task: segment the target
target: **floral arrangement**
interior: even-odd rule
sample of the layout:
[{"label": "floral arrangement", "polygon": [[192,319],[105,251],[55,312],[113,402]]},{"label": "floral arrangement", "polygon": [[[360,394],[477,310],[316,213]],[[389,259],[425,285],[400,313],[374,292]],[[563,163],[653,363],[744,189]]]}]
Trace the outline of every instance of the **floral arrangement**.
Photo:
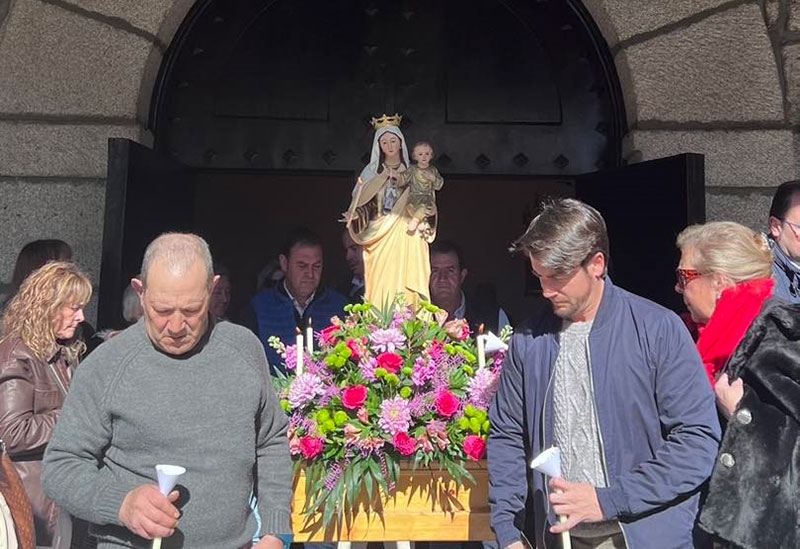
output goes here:
[{"label": "floral arrangement", "polygon": [[[334,520],[353,519],[358,498],[364,493],[371,502],[378,487],[385,499],[393,493],[403,459],[411,462],[413,467],[436,466],[447,471],[459,485],[475,481],[464,465],[466,461],[484,458],[489,425],[486,412],[495,393],[505,353],[502,349],[482,358],[483,345],[473,337],[465,320],[447,320],[447,312],[425,301],[415,310],[399,301],[383,311],[368,303],[347,305],[345,320],[334,317],[331,326],[316,334],[317,350],[302,349],[302,372],[297,372],[298,349],[273,338],[269,342],[283,357],[289,376],[275,378],[282,406],[290,417],[288,435],[296,469],[305,468],[306,482],[305,514],[308,522],[320,512],[324,528]],[[508,327],[500,335],[498,342],[507,341],[511,332]]]}]

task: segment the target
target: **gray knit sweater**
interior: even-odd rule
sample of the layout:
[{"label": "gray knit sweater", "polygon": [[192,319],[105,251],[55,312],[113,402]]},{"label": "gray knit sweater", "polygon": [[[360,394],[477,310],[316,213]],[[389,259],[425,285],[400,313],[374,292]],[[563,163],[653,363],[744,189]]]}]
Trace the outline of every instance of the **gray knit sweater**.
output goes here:
[{"label": "gray knit sweater", "polygon": [[164,463],[184,466],[187,472],[178,480],[188,494],[182,497],[182,516],[174,536],[164,540],[163,547],[228,548],[244,546],[256,532],[256,522],[248,503],[257,465],[257,488],[263,533],[289,533],[292,473],[286,433],[287,421],[272,386],[263,346],[250,331],[226,322],[209,325],[209,332],[192,353],[176,358],[161,353],[150,343],[142,321],[97,348],[78,368],[54,434],[45,454],[43,483],[47,495],[74,515],[99,525],[92,531],[100,537],[100,546],[149,547],[149,543],[121,526],[118,513],[126,493],[141,484],[155,482],[155,464]]}]

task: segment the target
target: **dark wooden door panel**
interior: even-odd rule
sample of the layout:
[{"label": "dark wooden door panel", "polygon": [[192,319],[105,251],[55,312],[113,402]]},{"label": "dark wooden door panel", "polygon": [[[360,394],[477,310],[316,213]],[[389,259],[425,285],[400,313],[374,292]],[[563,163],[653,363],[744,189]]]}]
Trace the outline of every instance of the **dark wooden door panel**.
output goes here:
[{"label": "dark wooden door panel", "polygon": [[577,178],[576,197],[597,208],[605,218],[609,234],[611,251],[610,274],[614,283],[677,311],[685,310],[681,297],[674,290],[678,254],[675,244],[677,234],[688,225],[705,222],[704,157],[698,154],[682,154],[676,156],[639,163],[613,170],[584,175]]},{"label": "dark wooden door panel", "polygon": [[103,248],[101,266],[98,325],[103,328],[123,326],[121,303],[123,290],[131,278],[139,272],[144,250],[152,239],[165,231],[185,231],[193,229],[194,185],[193,170],[160,155],[142,145],[127,139],[113,138],[109,140]]}]

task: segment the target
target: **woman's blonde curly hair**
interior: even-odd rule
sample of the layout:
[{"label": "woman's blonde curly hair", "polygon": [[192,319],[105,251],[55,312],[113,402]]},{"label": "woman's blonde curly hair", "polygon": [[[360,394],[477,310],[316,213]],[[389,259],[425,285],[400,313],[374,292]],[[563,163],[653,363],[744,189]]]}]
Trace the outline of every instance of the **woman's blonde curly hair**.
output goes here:
[{"label": "woman's blonde curly hair", "polygon": [[[93,293],[90,279],[74,263],[58,261],[46,264],[29,275],[23,282],[18,291],[8,305],[3,316],[3,337],[18,337],[40,360],[48,360],[54,356],[60,346],[55,333],[60,323],[62,307],[85,306]],[[85,343],[74,338],[65,345],[70,359],[75,360],[85,349]]]}]

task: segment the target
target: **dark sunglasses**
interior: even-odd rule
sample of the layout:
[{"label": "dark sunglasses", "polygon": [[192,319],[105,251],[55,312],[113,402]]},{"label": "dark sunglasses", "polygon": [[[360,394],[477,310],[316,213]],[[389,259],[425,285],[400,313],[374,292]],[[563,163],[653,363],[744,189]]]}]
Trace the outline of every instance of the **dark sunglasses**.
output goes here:
[{"label": "dark sunglasses", "polygon": [[686,285],[693,280],[704,275],[700,271],[692,269],[686,269],[676,268],[676,276],[678,285],[681,290],[685,289]]}]

